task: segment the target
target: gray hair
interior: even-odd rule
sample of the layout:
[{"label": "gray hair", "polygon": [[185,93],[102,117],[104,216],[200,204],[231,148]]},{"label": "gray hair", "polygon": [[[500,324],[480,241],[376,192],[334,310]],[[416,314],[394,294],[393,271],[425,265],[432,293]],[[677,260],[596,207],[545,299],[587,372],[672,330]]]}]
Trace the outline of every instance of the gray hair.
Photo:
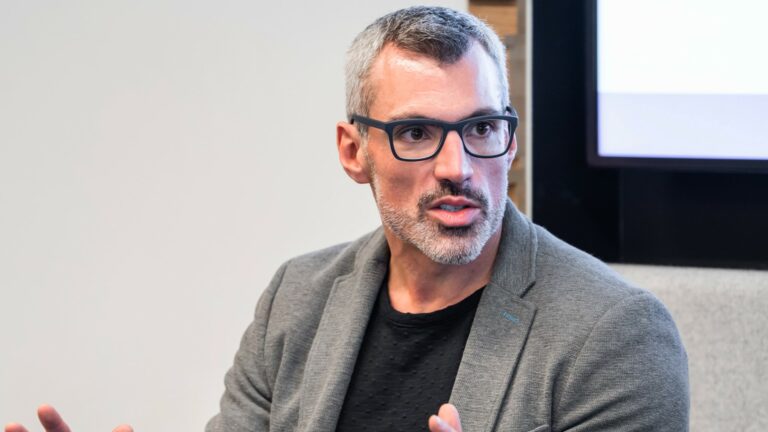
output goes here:
[{"label": "gray hair", "polygon": [[390,43],[399,48],[432,58],[444,64],[452,64],[460,60],[469,49],[473,41],[479,42],[495,63],[497,67],[502,95],[502,106],[509,106],[509,96],[506,61],[506,50],[497,35],[483,22],[470,14],[442,7],[416,6],[399,10],[381,17],[370,25],[355,38],[347,53],[346,72],[346,109],[348,118],[354,114],[367,116],[374,97],[374,90],[368,79],[373,62],[385,45]]}]

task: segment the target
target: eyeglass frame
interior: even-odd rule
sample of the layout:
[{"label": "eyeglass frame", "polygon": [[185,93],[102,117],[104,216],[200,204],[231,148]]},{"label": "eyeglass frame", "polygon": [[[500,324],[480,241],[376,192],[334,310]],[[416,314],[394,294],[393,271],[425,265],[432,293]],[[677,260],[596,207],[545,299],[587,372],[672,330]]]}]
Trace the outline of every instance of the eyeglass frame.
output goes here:
[{"label": "eyeglass frame", "polygon": [[[486,159],[490,159],[499,157],[508,152],[514,139],[514,133],[517,128],[519,119],[516,112],[513,108],[508,106],[504,109],[511,115],[497,114],[485,115],[467,118],[456,122],[449,122],[428,118],[401,119],[388,122],[384,122],[363,116],[354,114],[350,116],[350,125],[356,121],[367,126],[376,128],[385,131],[388,135],[391,152],[396,159],[405,162],[416,162],[431,159],[437,156],[441,150],[448,135],[452,131],[456,131],[461,140],[464,151],[468,154],[474,157]],[[437,147],[431,155],[422,158],[410,159],[403,158],[397,154],[394,144],[394,128],[403,124],[422,125],[432,125],[439,126],[443,129],[443,134]],[[473,153],[468,149],[463,137],[463,128],[470,123],[477,122],[484,120],[505,120],[509,122],[510,126],[510,137],[504,150],[498,154],[494,155],[481,155]]]}]

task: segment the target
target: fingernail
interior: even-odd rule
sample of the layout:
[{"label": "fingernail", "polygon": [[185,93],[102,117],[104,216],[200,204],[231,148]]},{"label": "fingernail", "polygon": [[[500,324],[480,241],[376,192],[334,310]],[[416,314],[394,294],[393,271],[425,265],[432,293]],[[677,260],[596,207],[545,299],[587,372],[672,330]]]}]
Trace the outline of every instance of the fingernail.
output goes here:
[{"label": "fingernail", "polygon": [[442,430],[446,430],[447,426],[448,426],[446,422],[441,418],[439,416],[435,416],[437,424]]}]

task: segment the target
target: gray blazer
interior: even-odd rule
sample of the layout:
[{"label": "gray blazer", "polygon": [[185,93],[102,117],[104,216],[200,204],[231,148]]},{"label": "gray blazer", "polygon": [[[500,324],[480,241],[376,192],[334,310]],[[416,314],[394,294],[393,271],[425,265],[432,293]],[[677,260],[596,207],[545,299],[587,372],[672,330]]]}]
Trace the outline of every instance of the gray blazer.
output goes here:
[{"label": "gray blazer", "polygon": [[[482,295],[450,398],[460,411],[464,432],[509,431],[687,431],[689,402],[687,358],[674,322],[662,304],[646,291],[629,285],[600,261],[566,244],[524,217],[509,202],[506,211],[500,248],[494,266],[492,278]],[[279,270],[257,304],[254,320],[244,335],[231,370],[227,373],[220,411],[207,425],[206,432],[285,431],[334,431],[367,322],[387,271],[389,252],[381,229],[351,243],[333,247],[287,261]]]}]

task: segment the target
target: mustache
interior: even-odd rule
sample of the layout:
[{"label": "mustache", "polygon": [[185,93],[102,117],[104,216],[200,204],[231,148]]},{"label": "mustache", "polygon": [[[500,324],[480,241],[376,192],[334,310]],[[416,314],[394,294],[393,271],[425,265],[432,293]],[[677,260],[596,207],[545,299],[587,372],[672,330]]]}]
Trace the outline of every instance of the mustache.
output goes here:
[{"label": "mustache", "polygon": [[442,180],[436,190],[428,192],[422,195],[419,200],[419,206],[420,212],[424,213],[430,203],[445,196],[462,196],[479,204],[483,213],[485,213],[489,205],[489,200],[483,193],[467,185],[458,184],[447,180]]}]

